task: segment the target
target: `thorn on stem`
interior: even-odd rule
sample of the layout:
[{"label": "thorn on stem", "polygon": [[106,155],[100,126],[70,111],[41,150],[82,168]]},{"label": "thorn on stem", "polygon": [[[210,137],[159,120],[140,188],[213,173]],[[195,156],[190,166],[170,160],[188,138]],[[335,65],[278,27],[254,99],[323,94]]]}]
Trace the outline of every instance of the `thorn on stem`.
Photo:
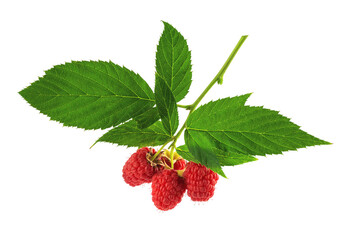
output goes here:
[{"label": "thorn on stem", "polygon": [[218,81],[217,81],[219,85],[222,85],[223,81],[223,77],[221,77],[223,76],[219,77]]}]

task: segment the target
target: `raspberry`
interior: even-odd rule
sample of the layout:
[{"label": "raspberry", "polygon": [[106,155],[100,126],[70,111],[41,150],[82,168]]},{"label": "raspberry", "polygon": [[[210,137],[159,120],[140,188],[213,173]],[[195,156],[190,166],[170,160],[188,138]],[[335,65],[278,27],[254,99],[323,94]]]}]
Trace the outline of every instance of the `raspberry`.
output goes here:
[{"label": "raspberry", "polygon": [[171,164],[170,159],[165,156],[163,156],[160,158],[164,165],[165,166],[167,167],[165,168],[171,168]]},{"label": "raspberry", "polygon": [[[185,168],[186,162],[178,153],[174,152],[173,154],[174,166],[174,170],[182,170]],[[171,166],[170,155],[171,155],[169,150],[165,150],[163,154],[161,156],[161,160],[166,167],[167,168],[171,168]]]},{"label": "raspberry", "polygon": [[185,168],[186,164],[185,160],[183,159],[178,159],[174,164],[174,170],[183,170]]},{"label": "raspberry", "polygon": [[166,211],[172,209],[179,203],[180,203],[183,196],[186,190],[185,182],[183,178],[178,176],[177,172],[175,170],[167,169],[154,175],[152,179],[152,199],[156,207],[161,210]]},{"label": "raspberry", "polygon": [[193,162],[189,162],[187,165],[183,175],[187,186],[187,193],[190,198],[194,201],[207,201],[214,195],[215,185],[219,178],[218,174],[200,164],[197,164]]},{"label": "raspberry", "polygon": [[[175,160],[174,166],[174,170],[183,170],[185,167],[186,163],[184,159],[180,158],[181,159]],[[172,167],[171,166],[171,164],[170,159],[166,158],[168,157],[162,156],[161,159],[168,168]]]},{"label": "raspberry", "polygon": [[125,182],[131,186],[136,186],[140,185],[144,183],[150,183],[153,176],[156,172],[160,170],[157,166],[153,166],[148,159],[150,157],[156,153],[155,149],[150,149],[146,147],[139,149],[133,154],[131,156],[125,164],[123,168],[123,177]]}]

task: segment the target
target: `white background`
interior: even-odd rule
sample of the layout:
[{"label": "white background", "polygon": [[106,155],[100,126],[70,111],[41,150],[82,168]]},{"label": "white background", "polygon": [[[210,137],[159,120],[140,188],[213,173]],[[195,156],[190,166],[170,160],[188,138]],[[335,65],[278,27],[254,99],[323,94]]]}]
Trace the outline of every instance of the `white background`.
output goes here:
[{"label": "white background", "polygon": [[[359,107],[360,53],[359,8],[354,1],[225,1],[97,1],[0,1],[0,99],[1,113],[0,122],[0,239],[159,239],[360,239],[359,152]],[[228,70],[222,86],[215,85],[203,101],[253,92],[248,103],[278,110],[313,135],[334,143],[333,145],[313,147],[262,158],[255,162],[224,169],[229,179],[220,179],[214,196],[208,203],[196,204],[186,196],[176,208],[167,212],[161,212],[155,208],[151,200],[150,186],[133,188],[122,182],[121,171],[123,164],[135,150],[102,143],[89,150],[92,143],[105,132],[63,127],[29,106],[17,93],[54,65],[73,60],[111,60],[120,65],[124,65],[138,73],[153,87],[156,45],[163,29],[162,20],[168,21],[185,36],[192,51],[193,83],[184,104],[191,104],[215,75],[241,36],[245,33],[249,36]],[[185,120],[186,110],[180,110],[180,119]]]}]

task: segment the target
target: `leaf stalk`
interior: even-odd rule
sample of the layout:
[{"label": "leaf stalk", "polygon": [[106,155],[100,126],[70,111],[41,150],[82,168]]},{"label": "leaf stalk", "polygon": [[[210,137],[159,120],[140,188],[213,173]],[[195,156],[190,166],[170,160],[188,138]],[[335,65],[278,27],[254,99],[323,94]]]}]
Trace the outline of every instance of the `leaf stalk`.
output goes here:
[{"label": "leaf stalk", "polygon": [[191,106],[192,105],[185,105],[177,104],[177,107],[183,108],[187,110],[190,110]]}]

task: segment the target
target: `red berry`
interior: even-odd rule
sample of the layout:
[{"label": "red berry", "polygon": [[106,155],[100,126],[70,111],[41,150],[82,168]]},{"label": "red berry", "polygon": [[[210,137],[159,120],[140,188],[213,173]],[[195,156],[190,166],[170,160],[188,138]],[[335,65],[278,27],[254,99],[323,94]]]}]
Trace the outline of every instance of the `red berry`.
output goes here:
[{"label": "red berry", "polygon": [[183,170],[185,168],[186,164],[185,160],[183,159],[178,159],[174,164],[174,170]]},{"label": "red berry", "polygon": [[183,196],[186,190],[185,182],[183,178],[178,176],[177,171],[169,169],[158,173],[153,176],[152,181],[152,199],[156,207],[161,210],[166,211],[172,209],[179,203],[180,203]]},{"label": "red berry", "polygon": [[183,175],[187,186],[187,193],[190,198],[194,201],[208,201],[214,194],[215,186],[219,178],[218,174],[200,164],[197,164],[193,162],[189,162],[187,165]]},{"label": "red berry", "polygon": [[155,173],[159,170],[157,166],[152,166],[148,160],[149,156],[150,157],[157,152],[153,149],[150,149],[146,147],[139,149],[133,154],[131,156],[125,164],[123,168],[123,177],[125,182],[132,186],[136,186],[140,185],[144,183],[150,183],[152,178]]},{"label": "red berry", "polygon": [[162,155],[161,160],[163,163],[163,165],[164,163],[167,168],[171,168],[171,164],[170,159],[165,156],[163,156]]},{"label": "red berry", "polygon": [[[175,160],[174,166],[174,170],[183,170],[185,167],[186,163],[184,159],[180,158],[177,160]],[[168,168],[171,168],[171,164],[170,159],[166,158],[168,157],[163,156],[161,159]]]}]

